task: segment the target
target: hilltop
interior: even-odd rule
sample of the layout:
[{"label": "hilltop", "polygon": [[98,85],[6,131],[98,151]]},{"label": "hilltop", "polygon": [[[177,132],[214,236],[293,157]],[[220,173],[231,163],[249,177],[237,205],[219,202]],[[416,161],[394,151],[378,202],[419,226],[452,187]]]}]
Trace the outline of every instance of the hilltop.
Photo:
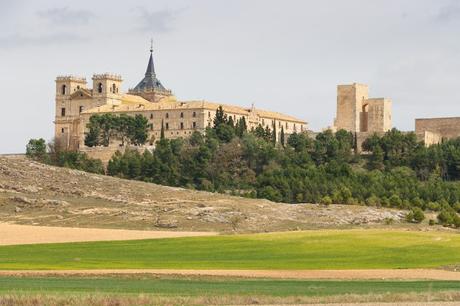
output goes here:
[{"label": "hilltop", "polygon": [[0,222],[11,222],[23,224],[59,226],[114,228],[153,230],[166,229],[171,230],[236,232],[255,232],[346,227],[361,225],[375,225],[387,223],[390,219],[399,224],[406,213],[400,210],[348,205],[332,205],[328,207],[312,204],[286,204],[271,202],[267,200],[251,199],[215,193],[176,188],[88,173],[70,169],[51,166],[32,161],[23,157],[0,157]]}]

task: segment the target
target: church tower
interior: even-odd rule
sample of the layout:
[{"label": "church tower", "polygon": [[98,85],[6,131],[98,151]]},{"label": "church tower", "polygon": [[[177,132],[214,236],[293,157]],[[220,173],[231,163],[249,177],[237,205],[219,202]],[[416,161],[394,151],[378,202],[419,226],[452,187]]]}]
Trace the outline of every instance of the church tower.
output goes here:
[{"label": "church tower", "polygon": [[144,78],[132,89],[129,90],[129,94],[138,95],[151,102],[158,102],[163,98],[172,95],[172,92],[164,87],[156,76],[154,65],[153,56],[153,41],[151,41],[150,55],[147,67]]}]

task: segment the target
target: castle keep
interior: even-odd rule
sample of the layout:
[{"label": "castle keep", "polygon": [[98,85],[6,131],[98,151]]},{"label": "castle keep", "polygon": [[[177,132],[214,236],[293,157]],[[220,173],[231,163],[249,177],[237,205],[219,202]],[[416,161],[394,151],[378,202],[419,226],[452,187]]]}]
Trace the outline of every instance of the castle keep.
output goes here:
[{"label": "castle keep", "polygon": [[381,133],[390,130],[392,126],[391,110],[392,104],[392,100],[385,98],[369,98],[368,89],[368,85],[354,83],[350,85],[338,85],[337,90],[337,114],[333,124],[336,130],[344,129],[351,132],[360,133]]},{"label": "castle keep", "polygon": [[[55,139],[63,147],[70,150],[77,150],[91,152],[90,148],[85,147],[84,142],[88,122],[92,115],[109,113],[134,115],[141,114],[149,120],[150,129],[149,133],[150,145],[160,138],[161,125],[164,125],[166,138],[189,137],[193,131],[205,132],[206,127],[211,126],[218,107],[222,106],[225,113],[233,118],[235,122],[244,116],[248,129],[260,126],[271,129],[276,126],[278,140],[282,128],[287,135],[297,132],[301,132],[307,130],[307,123],[300,119],[284,114],[257,109],[253,106],[246,108],[201,100],[191,101],[180,101],[172,94],[171,90],[165,88],[157,77],[154,66],[153,52],[151,48],[147,67],[144,77],[136,86],[125,93],[121,89],[123,80],[120,75],[108,74],[95,74],[92,78],[92,88],[88,88],[87,79],[71,76],[60,76],[56,78],[55,129]],[[112,146],[118,148],[119,143]]]}]

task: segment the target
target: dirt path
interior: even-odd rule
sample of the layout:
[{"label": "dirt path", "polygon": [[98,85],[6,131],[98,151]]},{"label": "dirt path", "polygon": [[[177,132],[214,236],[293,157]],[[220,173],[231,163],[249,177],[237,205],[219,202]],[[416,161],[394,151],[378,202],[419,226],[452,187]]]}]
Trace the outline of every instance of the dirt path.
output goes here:
[{"label": "dirt path", "polygon": [[110,229],[79,228],[63,227],[57,227],[35,226],[0,223],[0,245],[32,244],[41,243],[75,242],[92,241],[126,240],[145,239],[150,239],[197,236],[205,236],[218,235],[214,232],[186,232],[164,231],[146,231],[132,230]]},{"label": "dirt path", "polygon": [[166,269],[96,269],[92,270],[6,270],[0,271],[1,276],[11,275],[12,276],[52,275],[69,276],[73,275],[77,276],[92,275],[131,274],[181,275],[184,276],[211,276],[234,277],[266,278],[287,279],[332,279],[341,280],[364,279],[398,279],[407,280],[414,279],[447,280],[460,281],[460,272],[430,269],[403,269],[399,270],[393,269],[369,270],[188,270]]}]

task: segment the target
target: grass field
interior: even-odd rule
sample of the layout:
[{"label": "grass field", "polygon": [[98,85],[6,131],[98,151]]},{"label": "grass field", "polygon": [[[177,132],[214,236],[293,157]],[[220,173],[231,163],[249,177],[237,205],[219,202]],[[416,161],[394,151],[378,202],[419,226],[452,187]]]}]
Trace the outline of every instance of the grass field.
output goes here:
[{"label": "grass field", "polygon": [[315,231],[209,237],[178,238],[154,240],[74,243],[8,246],[0,247],[0,269],[105,269],[144,268],[197,269],[366,269],[431,268],[460,263],[460,235],[446,232],[418,232],[383,230],[343,230],[341,231]]},{"label": "grass field", "polygon": [[138,294],[142,293],[166,296],[241,295],[251,295],[258,296],[262,295],[283,297],[284,296],[329,296],[349,294],[355,294],[359,295],[370,294],[449,291],[460,291],[460,282],[450,281],[321,281],[257,279],[205,278],[182,279],[170,278],[135,278],[118,276],[98,278],[78,277],[0,277],[0,294],[7,292],[39,292],[43,294],[50,293],[96,293]]}]

